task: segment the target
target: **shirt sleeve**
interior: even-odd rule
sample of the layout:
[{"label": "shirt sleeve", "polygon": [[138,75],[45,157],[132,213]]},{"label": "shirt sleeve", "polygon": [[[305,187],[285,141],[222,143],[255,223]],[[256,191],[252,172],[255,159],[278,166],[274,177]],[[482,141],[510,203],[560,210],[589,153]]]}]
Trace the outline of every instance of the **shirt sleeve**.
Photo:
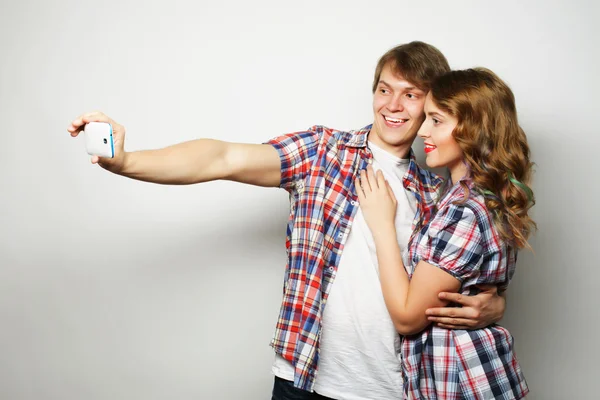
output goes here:
[{"label": "shirt sleeve", "polygon": [[303,180],[309,171],[317,154],[318,147],[322,136],[322,129],[314,127],[306,131],[290,133],[277,137],[271,139],[265,143],[273,146],[277,151],[279,155],[281,163],[281,178],[280,187],[288,191],[294,190],[296,182]]},{"label": "shirt sleeve", "polygon": [[438,212],[431,222],[426,239],[429,243],[421,248],[423,253],[419,255],[420,259],[445,271],[452,275],[462,283],[467,279],[479,273],[483,258],[482,234],[475,213],[468,207],[451,204]]}]

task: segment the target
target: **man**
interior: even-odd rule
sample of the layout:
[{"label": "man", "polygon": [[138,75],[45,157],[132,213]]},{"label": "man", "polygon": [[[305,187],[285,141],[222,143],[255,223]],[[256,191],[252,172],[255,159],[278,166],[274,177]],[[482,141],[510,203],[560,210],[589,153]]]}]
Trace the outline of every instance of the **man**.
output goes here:
[{"label": "man", "polygon": [[[368,164],[383,172],[398,200],[396,223],[400,248],[405,249],[419,218],[416,205],[425,191],[437,191],[442,179],[433,182],[417,175],[418,187],[404,189],[403,176],[418,173],[411,146],[424,119],[423,109],[430,82],[434,77],[450,70],[445,57],[434,47],[421,42],[413,42],[393,48],[379,60],[373,85],[374,123],[356,131],[344,132],[320,126],[274,138],[264,144],[242,144],[203,139],[182,143],[157,150],[124,152],[125,128],[100,113],[84,114],[73,121],[68,129],[75,137],[86,123],[94,121],[110,122],[113,126],[116,150],[114,159],[91,158],[93,162],[114,173],[138,180],[163,184],[190,184],[222,179],[269,187],[282,187],[290,193],[291,208],[286,243],[288,258],[285,275],[283,302],[272,343],[276,356],[273,366],[275,377],[272,399],[398,399],[402,394],[401,368],[399,354],[400,339],[387,312],[381,291],[374,244],[357,202],[354,180]],[[439,298],[461,304],[462,308],[438,308],[430,310],[432,321],[450,329],[481,327],[500,320],[504,309],[504,299],[492,288],[485,288],[484,292],[472,297],[442,292]]]}]

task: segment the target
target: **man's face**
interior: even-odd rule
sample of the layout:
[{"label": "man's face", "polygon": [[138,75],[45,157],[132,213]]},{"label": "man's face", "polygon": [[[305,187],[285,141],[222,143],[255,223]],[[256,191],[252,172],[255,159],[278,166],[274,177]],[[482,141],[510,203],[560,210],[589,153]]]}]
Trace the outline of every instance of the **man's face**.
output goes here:
[{"label": "man's face", "polygon": [[389,63],[383,68],[373,99],[374,121],[369,140],[385,150],[401,157],[406,157],[420,127],[424,119],[424,104],[427,93],[406,80],[401,76],[394,73]]}]

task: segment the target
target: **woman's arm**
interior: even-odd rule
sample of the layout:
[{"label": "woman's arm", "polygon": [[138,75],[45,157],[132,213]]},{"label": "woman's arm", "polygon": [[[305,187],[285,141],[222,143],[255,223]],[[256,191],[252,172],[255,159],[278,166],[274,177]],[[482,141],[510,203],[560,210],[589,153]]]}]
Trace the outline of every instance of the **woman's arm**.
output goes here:
[{"label": "woman's arm", "polygon": [[405,270],[401,256],[401,252],[397,242],[394,220],[397,203],[391,189],[380,171],[375,175],[371,167],[361,173],[361,180],[356,182],[360,205],[368,225],[374,237],[379,265],[380,277],[384,299],[391,317],[398,332],[405,335],[413,334],[422,330],[431,323],[427,317],[426,312],[428,308],[444,306],[448,303],[439,299],[438,292],[457,292],[460,287],[460,281],[449,273],[437,267],[422,261],[418,265],[410,281]]},{"label": "woman's arm", "polygon": [[460,287],[460,281],[442,269],[422,261],[418,264],[410,282],[404,267],[396,237],[395,228],[388,232],[382,231],[374,237],[379,265],[381,284],[385,302],[393,322],[398,332],[404,335],[410,335],[421,331],[431,323],[426,314],[427,308],[444,306],[448,303],[438,299],[438,292],[457,292]]}]

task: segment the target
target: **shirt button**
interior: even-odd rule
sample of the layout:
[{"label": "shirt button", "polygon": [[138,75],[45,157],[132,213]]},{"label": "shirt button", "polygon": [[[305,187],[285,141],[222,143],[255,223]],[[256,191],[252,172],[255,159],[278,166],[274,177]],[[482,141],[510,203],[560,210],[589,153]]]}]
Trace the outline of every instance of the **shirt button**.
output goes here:
[{"label": "shirt button", "polygon": [[328,267],[328,269],[330,272],[334,272],[334,267]]},{"label": "shirt button", "polygon": [[343,233],[341,232],[339,233],[338,233],[337,237],[338,239],[342,239],[343,237]]},{"label": "shirt button", "polygon": [[350,205],[356,206],[357,205],[357,201],[352,200],[350,203],[352,204]]}]

